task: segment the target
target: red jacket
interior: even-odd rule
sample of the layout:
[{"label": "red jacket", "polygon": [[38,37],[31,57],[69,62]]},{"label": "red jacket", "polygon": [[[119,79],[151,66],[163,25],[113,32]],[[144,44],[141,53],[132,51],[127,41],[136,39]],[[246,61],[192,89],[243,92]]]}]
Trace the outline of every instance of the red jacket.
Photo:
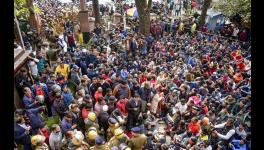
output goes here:
[{"label": "red jacket", "polygon": [[125,99],[123,103],[122,104],[119,100],[118,103],[117,102],[116,107],[120,110],[123,115],[127,115],[128,113],[127,108],[126,110],[126,105],[128,101],[128,99]]},{"label": "red jacket", "polygon": [[194,123],[192,123],[192,122],[188,124],[188,129],[194,134],[195,134],[199,133],[200,129],[200,126],[198,122]]},{"label": "red jacket", "polygon": [[[45,139],[45,143],[48,145],[49,145],[49,136],[50,136],[50,133],[49,130],[47,128],[43,128],[41,129],[41,132],[39,130],[38,135],[42,135],[45,136],[46,139]],[[43,132],[41,133],[41,132]],[[42,134],[43,133],[43,134]]]},{"label": "red jacket", "polygon": [[89,112],[90,111],[85,108],[83,108],[82,111],[82,115],[83,119],[87,118],[89,113]]},{"label": "red jacket", "polygon": [[206,106],[202,108],[204,110],[204,114],[203,112],[204,116],[208,111],[208,107]]},{"label": "red jacket", "polygon": [[98,102],[98,98],[101,97],[103,97],[102,93],[100,93],[97,91],[96,91],[94,96],[96,101],[97,102]]}]

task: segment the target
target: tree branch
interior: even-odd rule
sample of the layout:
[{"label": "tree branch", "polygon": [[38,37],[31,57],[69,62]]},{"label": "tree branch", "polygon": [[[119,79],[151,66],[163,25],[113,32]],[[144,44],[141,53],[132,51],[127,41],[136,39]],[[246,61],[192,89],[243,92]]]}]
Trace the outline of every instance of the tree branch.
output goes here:
[{"label": "tree branch", "polygon": [[152,4],[152,0],[148,0],[148,2],[147,11],[150,12]]}]

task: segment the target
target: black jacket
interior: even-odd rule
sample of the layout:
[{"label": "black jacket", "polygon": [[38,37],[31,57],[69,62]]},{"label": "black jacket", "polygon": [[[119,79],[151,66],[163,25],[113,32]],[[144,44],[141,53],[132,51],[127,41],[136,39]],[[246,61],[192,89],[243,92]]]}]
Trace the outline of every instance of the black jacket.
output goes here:
[{"label": "black jacket", "polygon": [[27,130],[23,128],[17,124],[14,124],[14,137],[16,144],[24,144],[22,145],[26,144],[30,144],[31,142],[31,140],[30,135],[29,135],[25,133],[26,131]]},{"label": "black jacket", "polygon": [[107,112],[103,112],[103,111],[99,113],[98,118],[98,123],[101,129],[102,128],[103,128],[107,130],[109,126],[108,122],[109,114]]},{"label": "black jacket", "polygon": [[[126,109],[129,111],[127,112],[135,115],[137,115],[141,112],[142,108],[142,102],[140,101],[139,100],[137,106],[134,99],[133,99],[129,101],[128,101],[126,105]],[[132,110],[135,108],[137,108],[137,110]]]}]

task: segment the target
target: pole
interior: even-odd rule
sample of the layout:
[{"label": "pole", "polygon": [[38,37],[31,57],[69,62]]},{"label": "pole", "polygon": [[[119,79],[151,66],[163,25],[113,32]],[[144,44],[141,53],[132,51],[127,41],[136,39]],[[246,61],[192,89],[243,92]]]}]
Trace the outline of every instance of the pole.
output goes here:
[{"label": "pole", "polygon": [[125,1],[124,4],[122,4],[123,17],[124,29],[125,31],[126,29],[126,12],[124,10],[123,5],[127,3]]},{"label": "pole", "polygon": [[23,50],[25,50],[25,48],[23,40],[20,29],[19,23],[16,16],[16,9],[14,9],[14,11],[15,23],[16,23],[19,34],[20,41],[22,46]]}]

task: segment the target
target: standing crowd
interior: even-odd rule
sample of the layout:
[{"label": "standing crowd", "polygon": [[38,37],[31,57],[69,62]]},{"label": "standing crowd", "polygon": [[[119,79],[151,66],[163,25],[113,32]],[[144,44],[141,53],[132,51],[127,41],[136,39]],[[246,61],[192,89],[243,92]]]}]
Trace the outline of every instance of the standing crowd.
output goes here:
[{"label": "standing crowd", "polygon": [[[171,25],[160,21],[151,21],[150,36],[140,35],[137,24],[138,20],[129,22],[131,29],[125,31],[122,25],[114,26],[107,34],[98,24],[94,30],[92,36],[87,45],[80,42],[80,38],[76,34],[70,22],[64,24],[64,35],[54,35],[54,41],[39,41],[31,53],[26,67],[21,69],[15,80],[15,84],[24,104],[24,109],[16,109],[14,113],[15,117],[14,130],[15,147],[23,146],[25,150],[112,150],[151,150],[155,149],[166,150],[176,150],[180,149],[193,150],[251,150],[251,45],[242,34],[242,42],[239,34],[234,38],[224,38],[213,32],[209,34],[204,32],[196,31],[196,22],[191,22],[191,30],[185,28],[182,20],[178,19]],[[26,34],[23,34],[24,44],[34,42],[29,39]],[[50,125],[47,124],[47,119],[54,119],[58,118],[57,122]]]}]

